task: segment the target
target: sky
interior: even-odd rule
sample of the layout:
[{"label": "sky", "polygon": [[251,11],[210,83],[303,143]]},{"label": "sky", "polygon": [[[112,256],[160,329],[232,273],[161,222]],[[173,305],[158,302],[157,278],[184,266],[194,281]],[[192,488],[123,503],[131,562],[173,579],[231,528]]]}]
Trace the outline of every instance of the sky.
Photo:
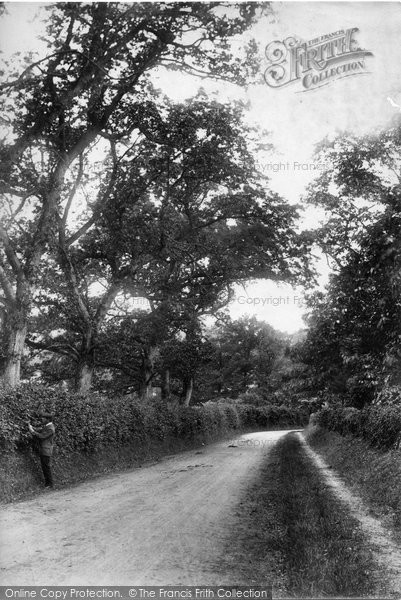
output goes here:
[{"label": "sky", "polygon": [[[155,84],[177,101],[193,96],[201,85],[207,92],[213,92],[224,101],[240,98],[249,102],[249,119],[261,131],[269,131],[268,141],[274,145],[274,152],[265,158],[264,170],[270,178],[270,187],[292,203],[301,203],[305,188],[319,172],[313,158],[314,146],[324,138],[345,130],[359,134],[371,132],[376,128],[385,126],[400,109],[393,104],[401,105],[401,43],[401,5],[397,2],[273,2],[273,15],[260,20],[250,33],[259,43],[262,51],[273,41],[293,37],[306,42],[341,29],[358,28],[355,38],[360,48],[371,52],[373,56],[365,57],[366,72],[330,82],[322,88],[304,91],[299,81],[280,88],[271,88],[264,81],[263,72],[270,65],[263,54],[260,83],[247,88],[223,83],[202,81],[170,71],[159,71],[155,76]],[[291,333],[305,326],[303,321],[302,290],[275,284],[269,281],[260,281],[236,289],[236,297],[230,307],[230,314],[234,319],[248,313],[268,322],[275,328]],[[7,3],[9,15],[4,17],[0,25],[0,49],[7,54],[35,49],[39,43],[34,39],[41,31],[41,22],[33,20],[38,3]],[[304,213],[302,223],[305,227],[317,227],[323,213],[307,208]],[[319,264],[321,286],[327,281],[328,272],[327,264],[323,259]],[[245,37],[235,41],[237,45],[245,44]]]}]

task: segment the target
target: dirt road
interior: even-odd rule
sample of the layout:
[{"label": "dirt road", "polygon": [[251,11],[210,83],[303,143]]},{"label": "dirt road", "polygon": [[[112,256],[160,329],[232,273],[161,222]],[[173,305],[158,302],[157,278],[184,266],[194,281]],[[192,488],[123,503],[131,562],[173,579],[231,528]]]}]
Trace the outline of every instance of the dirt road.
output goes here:
[{"label": "dirt road", "polygon": [[261,585],[272,582],[275,597],[281,597],[298,590],[329,593],[348,590],[346,596],[360,593],[361,586],[381,597],[384,592],[390,597],[399,598],[401,591],[401,548],[379,521],[368,514],[369,510],[307,445],[301,435],[282,432],[259,432],[168,457],[155,464],[90,481],[71,488],[43,494],[35,499],[3,507],[0,511],[0,584],[13,586],[86,585],[112,586],[117,585]]},{"label": "dirt road", "polygon": [[242,493],[256,478],[261,465],[278,439],[289,432],[248,433],[231,446],[227,441],[205,447],[200,451],[190,451],[169,457],[157,464],[88,482],[67,490],[52,491],[35,499],[3,508],[0,513],[1,546],[0,551],[0,579],[2,585],[157,585],[226,584],[239,583],[234,564],[231,573],[221,574],[216,567],[231,535],[235,511]]}]

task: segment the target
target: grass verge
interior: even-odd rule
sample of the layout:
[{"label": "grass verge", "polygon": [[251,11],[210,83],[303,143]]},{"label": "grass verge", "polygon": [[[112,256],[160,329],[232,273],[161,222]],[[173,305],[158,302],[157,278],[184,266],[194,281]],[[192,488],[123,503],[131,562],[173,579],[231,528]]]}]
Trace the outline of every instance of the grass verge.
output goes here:
[{"label": "grass verge", "polygon": [[371,447],[366,441],[349,436],[345,437],[335,432],[326,430],[318,426],[306,429],[306,438],[309,444],[322,455],[325,461],[335,469],[351,490],[359,494],[374,515],[380,517],[394,532],[397,539],[401,542],[401,450],[382,451]]},{"label": "grass verge", "polygon": [[288,434],[280,440],[267,456],[256,483],[248,490],[241,504],[235,529],[236,535],[227,550],[227,554],[231,561],[237,559],[238,564],[242,564],[241,579],[245,580],[248,571],[248,582],[262,583],[270,579],[273,584],[273,596],[311,597],[322,596],[360,596],[373,594],[375,584],[370,574],[376,571],[372,553],[367,545],[358,521],[351,516],[344,505],[326,487],[319,473],[306,455],[296,434]]}]

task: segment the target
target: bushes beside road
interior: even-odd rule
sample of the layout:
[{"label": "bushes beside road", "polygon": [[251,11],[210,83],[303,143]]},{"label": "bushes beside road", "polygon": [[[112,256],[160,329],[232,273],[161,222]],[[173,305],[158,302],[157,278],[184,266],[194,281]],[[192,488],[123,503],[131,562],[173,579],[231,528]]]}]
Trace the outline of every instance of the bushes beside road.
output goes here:
[{"label": "bushes beside road", "polygon": [[97,394],[86,396],[79,396],[60,389],[35,385],[25,385],[7,393],[0,393],[0,446],[3,452],[24,451],[31,447],[32,441],[27,428],[27,422],[34,418],[40,409],[53,413],[57,431],[57,448],[59,453],[64,455],[74,452],[93,453],[110,446],[121,446],[135,442],[139,444],[148,438],[163,440],[168,437],[192,439],[200,435],[211,436],[227,430],[243,428],[286,428],[304,425],[308,418],[307,412],[300,408],[291,409],[285,406],[256,406],[218,402],[209,402],[204,405],[184,407],[173,407],[159,401],[153,401],[145,404],[126,396],[111,398]]},{"label": "bushes beside road", "polygon": [[238,411],[244,426],[249,427],[272,429],[284,429],[294,427],[303,427],[308,423],[309,415],[309,411],[307,407],[298,406],[292,407],[281,405],[278,406],[266,404],[262,406],[244,405],[237,405]]},{"label": "bushes beside road", "polygon": [[324,407],[317,413],[316,420],[319,425],[329,430],[335,431],[343,435],[352,435],[366,440],[371,446],[385,450],[396,449],[400,447],[401,443],[401,406],[373,405],[365,408],[361,410],[354,408],[335,405],[334,406]]},{"label": "bushes beside road", "polygon": [[60,483],[79,481],[94,475],[140,465],[146,460],[153,460],[163,455],[199,445],[212,440],[230,436],[236,431],[301,427],[307,423],[309,414],[303,409],[271,406],[258,407],[227,401],[210,402],[197,406],[170,406],[160,401],[151,401],[145,404],[127,396],[112,398],[97,394],[80,396],[61,389],[37,385],[22,385],[12,392],[0,392],[0,448],[4,458],[0,471],[0,499],[9,500],[41,487],[42,477],[33,450],[34,441],[29,434],[27,424],[41,409],[53,413],[56,427],[56,444],[54,462],[56,481]]},{"label": "bushes beside road", "polygon": [[129,397],[120,397],[110,398],[95,394],[85,397],[54,389],[29,386],[20,388],[1,397],[0,444],[4,451],[28,450],[31,445],[31,439],[27,431],[27,420],[34,418],[40,408],[53,413],[57,431],[57,454],[67,455],[73,452],[92,454],[104,448],[124,446],[133,443],[140,446],[146,439],[163,440],[170,436],[187,439],[196,437],[198,434],[211,435],[227,428],[234,428],[240,426],[233,417],[231,408],[220,405],[198,408],[194,407],[170,408],[165,404],[156,401],[145,405]]}]

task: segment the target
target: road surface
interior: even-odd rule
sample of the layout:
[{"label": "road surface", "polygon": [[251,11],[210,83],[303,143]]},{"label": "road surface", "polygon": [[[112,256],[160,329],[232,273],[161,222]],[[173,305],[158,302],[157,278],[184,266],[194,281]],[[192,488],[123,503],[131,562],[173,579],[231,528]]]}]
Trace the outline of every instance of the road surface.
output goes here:
[{"label": "road surface", "polygon": [[235,511],[242,495],[257,477],[259,468],[278,439],[289,431],[246,434],[234,442],[224,441],[204,447],[199,451],[189,451],[165,458],[157,464],[90,481],[68,489],[51,491],[35,499],[4,507],[0,512],[0,581],[2,585],[181,585],[228,585],[236,581],[236,566],[232,565],[232,572],[219,573],[219,565],[235,524]]},{"label": "road surface", "polygon": [[[275,432],[258,432],[167,457],[158,463],[100,478],[65,489],[51,491],[31,500],[0,508],[0,585],[23,587],[61,585],[71,586],[160,585],[260,585],[269,581],[274,582],[275,597],[286,595],[287,583],[282,556],[276,553],[274,543],[267,552],[263,544],[279,525],[279,506],[267,496],[257,495],[262,485],[263,493],[275,490],[280,481],[281,470],[275,445],[279,439],[288,434],[288,430]],[[378,584],[382,581],[393,597],[399,598],[401,593],[401,549],[390,533],[372,516],[359,498],[352,494],[319,456],[308,447],[298,432],[299,447],[319,474],[321,485],[336,496],[344,510],[358,520],[364,534],[364,544],[373,550]],[[295,484],[290,480],[289,494]],[[258,537],[262,531],[269,535]],[[249,540],[254,542],[250,550]]]}]

